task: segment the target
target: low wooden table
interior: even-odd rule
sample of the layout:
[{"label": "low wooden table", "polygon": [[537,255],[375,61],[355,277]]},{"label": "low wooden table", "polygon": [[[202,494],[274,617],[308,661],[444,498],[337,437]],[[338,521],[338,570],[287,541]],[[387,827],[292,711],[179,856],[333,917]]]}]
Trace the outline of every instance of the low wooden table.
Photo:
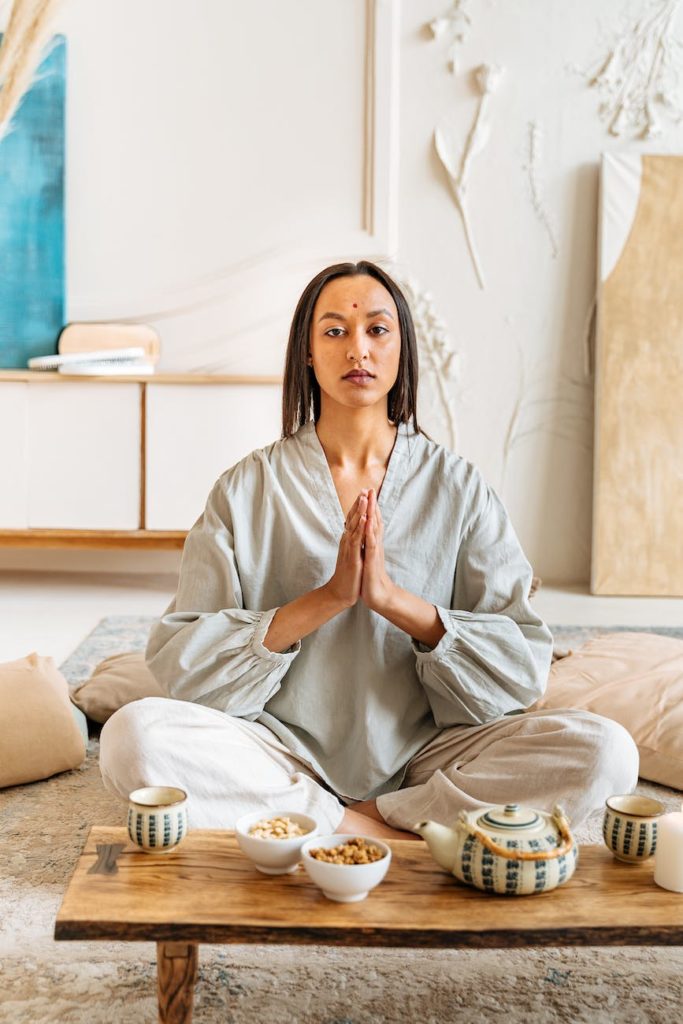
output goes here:
[{"label": "low wooden table", "polygon": [[576,874],[566,885],[543,895],[515,898],[485,894],[461,885],[437,866],[423,841],[391,841],[393,859],[385,880],[361,903],[343,904],[328,901],[303,871],[278,877],[261,875],[240,851],[231,831],[193,830],[171,854],[144,854],[129,842],[125,828],[93,827],[90,832],[56,920],[55,939],[153,941],[157,943],[159,1021],[169,1024],[191,1022],[198,943],[294,943],[355,946],[508,947],[587,945],[683,944],[683,896],[660,889],[653,881],[653,859],[640,865],[621,864],[602,846],[582,846]]}]

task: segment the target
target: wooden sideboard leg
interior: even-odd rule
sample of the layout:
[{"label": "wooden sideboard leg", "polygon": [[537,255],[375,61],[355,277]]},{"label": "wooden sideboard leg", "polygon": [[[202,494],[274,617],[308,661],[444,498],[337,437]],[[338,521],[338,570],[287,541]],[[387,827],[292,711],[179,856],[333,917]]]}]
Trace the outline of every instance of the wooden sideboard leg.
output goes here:
[{"label": "wooden sideboard leg", "polygon": [[177,942],[157,942],[157,964],[159,1024],[191,1024],[192,1019],[194,988],[197,973],[198,953],[197,944]]}]

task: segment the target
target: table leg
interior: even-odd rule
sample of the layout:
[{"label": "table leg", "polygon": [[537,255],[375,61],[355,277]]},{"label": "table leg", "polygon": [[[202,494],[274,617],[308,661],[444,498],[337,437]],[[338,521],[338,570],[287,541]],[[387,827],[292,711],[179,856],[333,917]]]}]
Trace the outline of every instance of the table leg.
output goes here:
[{"label": "table leg", "polygon": [[197,973],[198,951],[197,944],[178,942],[157,942],[157,961],[159,1024],[191,1024],[192,1019],[194,986]]}]

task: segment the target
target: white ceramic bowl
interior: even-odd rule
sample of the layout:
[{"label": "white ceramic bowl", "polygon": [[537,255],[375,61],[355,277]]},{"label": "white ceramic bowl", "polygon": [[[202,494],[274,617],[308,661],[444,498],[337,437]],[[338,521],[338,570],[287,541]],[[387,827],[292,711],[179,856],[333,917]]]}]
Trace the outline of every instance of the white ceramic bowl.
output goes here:
[{"label": "white ceramic bowl", "polygon": [[[301,858],[301,848],[304,843],[317,834],[317,822],[309,816],[297,812],[277,810],[272,812],[264,811],[252,812],[241,817],[235,824],[236,839],[241,849],[254,864],[257,869],[266,874],[280,874],[294,872]],[[249,829],[259,821],[272,819],[276,817],[287,817],[308,831],[303,835],[287,839],[274,839],[262,838],[249,835]]]},{"label": "white ceramic bowl", "polygon": [[[386,844],[374,837],[364,837],[354,833],[317,837],[306,841],[301,848],[302,861],[309,876],[322,890],[324,895],[331,900],[342,902],[355,902],[364,899],[370,890],[377,886],[386,875],[391,859],[391,850]],[[380,848],[384,853],[383,858],[368,864],[338,864],[322,861],[312,857],[309,850],[319,848],[331,848],[355,838],[362,838]]]}]

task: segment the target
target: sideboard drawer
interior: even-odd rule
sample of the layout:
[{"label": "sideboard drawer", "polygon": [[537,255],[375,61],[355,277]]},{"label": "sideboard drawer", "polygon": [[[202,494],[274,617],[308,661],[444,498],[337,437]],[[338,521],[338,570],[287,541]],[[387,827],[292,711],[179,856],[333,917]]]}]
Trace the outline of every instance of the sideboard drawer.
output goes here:
[{"label": "sideboard drawer", "polygon": [[27,445],[27,418],[28,384],[21,382],[4,383],[0,384],[0,492],[2,499],[0,503],[0,529],[26,529],[28,525],[28,509],[27,502],[28,480]]},{"label": "sideboard drawer", "polygon": [[146,388],[146,500],[145,526],[147,530],[188,530],[202,512],[212,486],[220,474],[255,449],[264,447],[281,437],[282,384],[218,385],[207,387],[189,387],[181,385],[156,385],[151,381]]},{"label": "sideboard drawer", "polygon": [[140,525],[141,428],[139,384],[90,383],[86,388],[78,382],[65,382],[58,385],[30,386],[28,390],[28,527],[35,528],[101,530],[136,530]]}]

